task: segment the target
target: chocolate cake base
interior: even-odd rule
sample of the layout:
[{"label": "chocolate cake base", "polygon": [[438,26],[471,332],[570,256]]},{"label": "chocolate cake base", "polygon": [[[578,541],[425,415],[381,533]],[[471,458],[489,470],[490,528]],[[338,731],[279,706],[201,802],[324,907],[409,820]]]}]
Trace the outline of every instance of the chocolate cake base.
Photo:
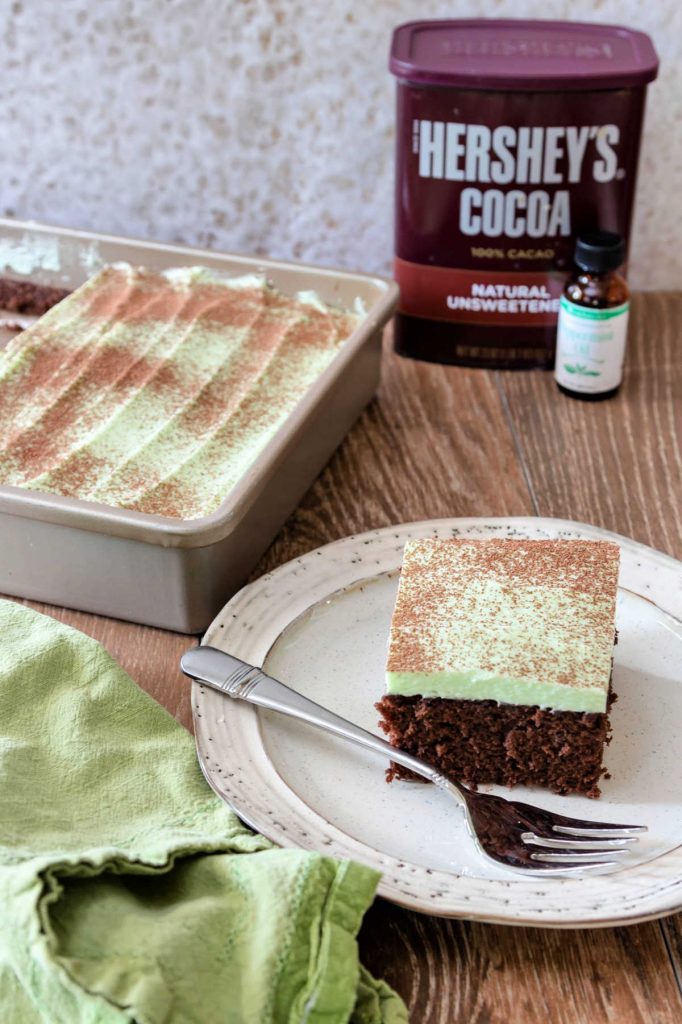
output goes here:
[{"label": "chocolate cake base", "polygon": [[[609,713],[580,713],[501,704],[491,700],[457,700],[386,695],[375,705],[382,717],[380,724],[391,744],[433,765],[444,775],[471,785],[493,783],[511,786],[519,784],[543,786],[558,794],[579,793],[592,797],[600,796],[598,783],[605,771],[602,765],[604,745],[610,741]],[[393,763],[387,774],[387,780],[418,778],[414,774]],[[616,697],[610,693],[609,707]]]},{"label": "chocolate cake base", "polygon": [[21,281],[5,278],[0,278],[0,308],[6,311],[35,316],[40,316],[69,294],[69,290],[34,283],[30,281]]}]

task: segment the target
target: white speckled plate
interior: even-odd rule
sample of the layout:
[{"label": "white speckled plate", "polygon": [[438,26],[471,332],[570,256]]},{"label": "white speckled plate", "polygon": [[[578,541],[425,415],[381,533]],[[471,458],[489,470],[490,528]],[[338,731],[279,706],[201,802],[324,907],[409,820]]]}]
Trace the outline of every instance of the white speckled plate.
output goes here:
[{"label": "white speckled plate", "polygon": [[594,527],[552,519],[516,518],[508,519],[456,519],[404,525],[350,537],[295,559],[240,591],[210,626],[204,641],[256,665],[264,664],[269,674],[370,730],[377,731],[374,703],[382,694],[385,650],[403,545],[409,537],[611,538],[619,542],[622,554],[614,686],[619,698],[612,712],[614,738],[606,759],[612,778],[605,781],[600,802],[519,788],[511,793],[574,816],[647,824],[650,829],[627,864],[609,874],[588,878],[525,879],[488,863],[473,848],[456,805],[435,788],[412,783],[385,784],[383,759],[304,725],[193,685],[193,707],[199,759],[209,782],[243,819],[280,845],[301,847],[359,861],[381,870],[380,895],[397,903],[427,913],[505,923],[562,927],[591,926],[640,921],[682,909],[682,564],[652,549]]}]

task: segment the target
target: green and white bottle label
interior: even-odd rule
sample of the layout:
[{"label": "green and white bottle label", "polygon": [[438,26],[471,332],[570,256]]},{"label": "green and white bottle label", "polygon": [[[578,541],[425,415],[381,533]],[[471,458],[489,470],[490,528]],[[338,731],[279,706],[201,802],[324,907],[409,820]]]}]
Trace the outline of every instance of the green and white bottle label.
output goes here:
[{"label": "green and white bottle label", "polygon": [[606,309],[592,309],[573,303],[562,295],[558,319],[555,370],[555,378],[559,384],[572,391],[598,394],[617,388],[622,380],[628,321],[629,303]]}]

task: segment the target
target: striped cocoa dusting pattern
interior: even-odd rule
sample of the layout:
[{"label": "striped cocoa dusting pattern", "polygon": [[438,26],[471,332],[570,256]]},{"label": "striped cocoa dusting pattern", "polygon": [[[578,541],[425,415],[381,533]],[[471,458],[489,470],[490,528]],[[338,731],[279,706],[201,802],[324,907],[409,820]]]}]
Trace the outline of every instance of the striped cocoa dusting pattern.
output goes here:
[{"label": "striped cocoa dusting pattern", "polygon": [[257,275],[228,279],[200,267],[157,273],[120,264],[105,268],[12,341],[0,355],[0,482],[170,517],[192,519],[208,514],[217,508],[355,328],[359,317],[324,306],[315,296],[286,297]]}]

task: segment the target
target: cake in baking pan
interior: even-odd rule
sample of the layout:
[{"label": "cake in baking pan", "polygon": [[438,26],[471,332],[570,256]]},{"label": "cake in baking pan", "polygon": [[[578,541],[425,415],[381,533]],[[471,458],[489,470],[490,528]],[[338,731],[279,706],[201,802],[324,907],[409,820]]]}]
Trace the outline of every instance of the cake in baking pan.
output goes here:
[{"label": "cake in baking pan", "polygon": [[360,321],[359,315],[327,306],[313,292],[285,296],[259,274],[231,278],[198,266],[157,272],[119,263],[105,268],[12,339],[0,355],[0,483],[48,492],[169,517],[192,520],[215,512],[236,482],[245,474]]}]

